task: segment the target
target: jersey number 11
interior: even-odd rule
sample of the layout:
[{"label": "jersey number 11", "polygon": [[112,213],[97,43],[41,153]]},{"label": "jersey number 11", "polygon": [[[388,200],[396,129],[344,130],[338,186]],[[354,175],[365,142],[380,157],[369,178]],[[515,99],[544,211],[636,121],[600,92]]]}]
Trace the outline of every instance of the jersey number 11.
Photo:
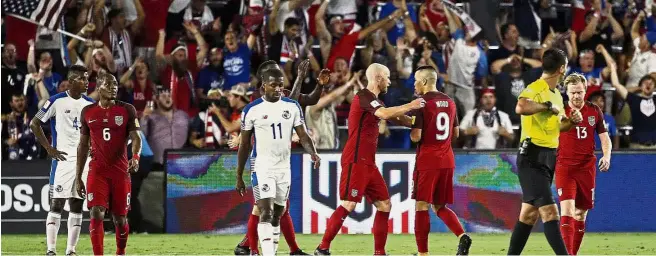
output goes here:
[{"label": "jersey number 11", "polygon": [[[275,124],[271,124],[273,136],[273,139],[282,139],[282,130],[281,123],[277,123],[277,125]],[[278,136],[276,136],[276,131],[275,127],[277,126],[278,128]]]}]

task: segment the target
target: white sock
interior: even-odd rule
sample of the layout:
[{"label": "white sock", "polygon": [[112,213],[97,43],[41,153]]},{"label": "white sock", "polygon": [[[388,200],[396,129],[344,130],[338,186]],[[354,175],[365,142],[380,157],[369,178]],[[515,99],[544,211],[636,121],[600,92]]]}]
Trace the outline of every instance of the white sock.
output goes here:
[{"label": "white sock", "polygon": [[76,246],[78,242],[80,234],[82,222],[82,217],[83,217],[82,213],[77,213],[69,212],[68,219],[68,236],[66,253],[72,252],[76,252]]},{"label": "white sock", "polygon": [[272,227],[273,229],[273,235],[272,239],[274,247],[274,252],[277,253],[278,248],[279,244],[280,232],[280,226],[276,226],[278,227]]},{"label": "white sock", "polygon": [[49,212],[47,216],[46,223],[47,248],[48,251],[51,251],[56,252],[56,245],[57,237],[60,226],[61,215],[62,214],[58,213]]},{"label": "white sock", "polygon": [[275,255],[275,251],[273,242],[272,238],[273,234],[273,228],[271,224],[269,223],[264,223],[260,222],[258,225],[257,229],[260,242],[260,245],[262,250],[261,252],[263,256],[270,256]]}]

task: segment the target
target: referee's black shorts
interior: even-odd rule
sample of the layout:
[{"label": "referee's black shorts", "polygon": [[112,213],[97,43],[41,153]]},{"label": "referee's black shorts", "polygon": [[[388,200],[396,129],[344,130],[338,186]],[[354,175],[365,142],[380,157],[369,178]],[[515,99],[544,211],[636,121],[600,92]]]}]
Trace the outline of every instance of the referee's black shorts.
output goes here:
[{"label": "referee's black shorts", "polygon": [[518,175],[523,195],[521,200],[525,203],[530,204],[538,208],[545,205],[556,204],[552,192],[551,187],[554,176],[556,157],[556,149],[542,147],[529,143],[525,154],[518,154],[517,161],[518,171]]}]

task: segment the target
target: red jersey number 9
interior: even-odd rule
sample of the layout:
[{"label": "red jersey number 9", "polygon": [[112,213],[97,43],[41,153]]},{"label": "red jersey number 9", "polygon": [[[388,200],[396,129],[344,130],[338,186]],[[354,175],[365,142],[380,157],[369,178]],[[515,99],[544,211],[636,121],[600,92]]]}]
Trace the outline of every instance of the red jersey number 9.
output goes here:
[{"label": "red jersey number 9", "polygon": [[449,138],[450,129],[449,128],[449,118],[448,114],[444,112],[439,112],[436,118],[436,127],[438,131],[438,132],[442,132],[442,134],[436,134],[436,140],[445,140]]},{"label": "red jersey number 9", "polygon": [[103,131],[103,138],[105,141],[109,141],[111,139],[110,128],[104,128]]}]

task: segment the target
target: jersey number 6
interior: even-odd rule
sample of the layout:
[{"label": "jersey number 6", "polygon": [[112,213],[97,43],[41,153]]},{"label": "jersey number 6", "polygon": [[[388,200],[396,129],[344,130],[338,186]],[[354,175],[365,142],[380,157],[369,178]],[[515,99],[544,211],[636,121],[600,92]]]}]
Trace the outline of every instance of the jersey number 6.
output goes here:
[{"label": "jersey number 6", "polygon": [[442,134],[436,134],[436,140],[446,140],[449,136],[450,131],[449,126],[449,118],[448,114],[444,112],[439,112],[436,118],[436,127],[439,132],[442,132]]},{"label": "jersey number 6", "polygon": [[105,141],[109,141],[111,139],[110,128],[105,128],[101,131],[103,131],[103,138]]}]

